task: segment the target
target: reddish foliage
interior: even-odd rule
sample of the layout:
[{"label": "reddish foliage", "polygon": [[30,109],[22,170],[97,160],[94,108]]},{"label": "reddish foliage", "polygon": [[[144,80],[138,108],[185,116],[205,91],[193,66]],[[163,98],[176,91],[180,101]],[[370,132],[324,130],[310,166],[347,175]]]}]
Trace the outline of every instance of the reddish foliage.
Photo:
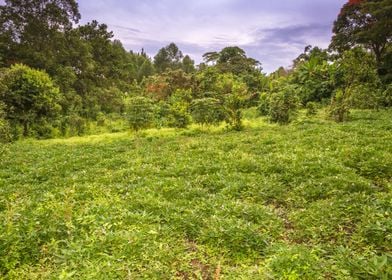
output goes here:
[{"label": "reddish foliage", "polygon": [[362,2],[364,1],[362,0],[349,0],[348,4],[351,5],[356,5],[361,3]]}]

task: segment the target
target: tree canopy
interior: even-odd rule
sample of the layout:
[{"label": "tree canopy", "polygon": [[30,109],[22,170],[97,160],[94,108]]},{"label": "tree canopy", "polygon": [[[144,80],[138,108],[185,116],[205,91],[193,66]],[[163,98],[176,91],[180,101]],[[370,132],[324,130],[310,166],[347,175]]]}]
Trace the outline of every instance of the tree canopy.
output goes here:
[{"label": "tree canopy", "polygon": [[351,0],[343,6],[333,26],[333,35],[331,44],[331,48],[340,52],[347,50],[355,46],[360,45],[372,51],[376,57],[377,61],[380,65],[387,48],[387,45],[391,43],[392,39],[392,23],[391,19],[392,11],[392,0]]}]

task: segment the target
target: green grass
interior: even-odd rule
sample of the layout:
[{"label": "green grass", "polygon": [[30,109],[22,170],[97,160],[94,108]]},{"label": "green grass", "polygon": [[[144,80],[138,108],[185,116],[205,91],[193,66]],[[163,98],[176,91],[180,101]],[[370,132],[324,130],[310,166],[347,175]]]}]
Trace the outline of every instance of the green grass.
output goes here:
[{"label": "green grass", "polygon": [[138,134],[122,133],[41,141],[31,140],[19,141],[2,149],[0,168],[0,275],[6,279],[319,279],[392,279],[392,115],[390,111],[355,111],[349,123],[337,124],[318,117],[308,119],[303,117],[289,126],[271,125],[261,118],[247,120],[245,131],[229,132],[222,128],[201,128],[194,126],[187,130],[162,129],[145,131]]}]

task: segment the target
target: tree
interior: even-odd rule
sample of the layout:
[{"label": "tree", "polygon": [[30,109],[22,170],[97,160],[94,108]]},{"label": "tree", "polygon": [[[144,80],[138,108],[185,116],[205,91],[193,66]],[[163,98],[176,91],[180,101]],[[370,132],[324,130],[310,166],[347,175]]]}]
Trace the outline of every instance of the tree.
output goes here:
[{"label": "tree", "polygon": [[227,47],[223,49],[219,52],[209,52],[204,54],[203,57],[206,62],[215,64],[222,73],[232,73],[236,75],[244,74],[249,73],[254,73],[255,70],[260,72],[261,68],[260,66],[260,62],[252,58],[247,57],[245,51],[239,47],[233,46],[235,47]]},{"label": "tree", "polygon": [[316,56],[310,56],[305,60],[298,62],[296,66],[291,75],[291,82],[298,86],[298,93],[301,101],[304,105],[309,102],[320,102],[325,99],[329,99],[331,96],[334,89],[333,78],[332,80],[333,70],[334,66],[328,63],[329,62],[322,57]]},{"label": "tree", "polygon": [[350,106],[358,108],[366,108],[373,109],[378,107],[382,101],[381,82],[376,70],[376,61],[373,55],[360,47],[356,47],[351,50],[344,52],[341,58],[335,62],[335,68],[336,68],[334,81],[335,87],[342,90],[343,92],[339,98],[347,98]]},{"label": "tree", "polygon": [[381,65],[387,46],[391,44],[392,38],[392,23],[391,19],[392,9],[392,0],[351,0],[343,6],[339,15],[334,23],[333,32],[334,33],[330,47],[335,50],[339,51],[340,53],[359,45],[371,50],[374,54],[378,65]]},{"label": "tree", "polygon": [[210,125],[217,124],[224,120],[225,116],[224,109],[222,104],[219,99],[211,98],[203,98],[201,99],[197,99],[193,100],[190,106],[191,110],[191,114],[194,121],[199,124],[204,125]]},{"label": "tree", "polygon": [[244,50],[238,47],[234,46],[235,47],[227,47],[223,49],[219,52],[209,52],[204,54],[203,57],[206,62],[211,64],[221,73],[230,73],[235,75],[241,78],[246,84],[249,90],[254,93],[262,91],[264,83],[265,77],[261,72],[262,68],[260,62],[254,59],[247,56]]},{"label": "tree", "polygon": [[191,59],[189,55],[187,55],[183,58],[182,63],[182,67],[183,71],[189,74],[195,72],[196,68],[195,70],[194,60]]},{"label": "tree", "polygon": [[296,89],[294,85],[287,84],[283,84],[276,92],[271,93],[269,100],[269,114],[271,121],[276,122],[282,124],[287,124],[292,120],[295,115],[298,108],[298,100],[296,92]]},{"label": "tree", "polygon": [[331,105],[329,107],[329,116],[334,120],[337,122],[342,122],[347,120],[350,113],[350,108],[351,108],[349,100],[350,98],[348,95],[347,91],[341,90],[343,89],[338,89],[334,94],[332,97],[331,101]]},{"label": "tree", "polygon": [[307,45],[309,46],[306,46],[303,53],[299,55],[296,59],[293,60],[293,69],[295,69],[302,64],[311,60],[312,60],[319,64],[329,60],[329,55],[327,51],[328,50],[321,49],[318,47],[312,47],[311,45]]},{"label": "tree", "polygon": [[5,104],[6,118],[10,121],[11,125],[22,125],[24,137],[29,134],[29,129],[32,124],[38,124],[41,122],[51,120],[57,116],[61,109],[59,104],[61,96],[58,87],[56,87],[50,77],[45,72],[33,69],[25,65],[17,64],[6,70],[0,79],[1,88],[0,93],[0,100]]},{"label": "tree", "polygon": [[154,118],[154,108],[153,104],[151,100],[144,97],[138,96],[130,99],[127,108],[127,115],[130,126],[134,131],[138,131],[142,129],[148,128],[153,122]]},{"label": "tree", "polygon": [[158,73],[161,73],[169,69],[173,70],[177,69],[181,67],[181,60],[183,59],[183,55],[181,51],[179,49],[176,44],[172,43],[169,44],[169,45],[165,47],[160,49],[157,54],[154,58],[154,66]]},{"label": "tree", "polygon": [[0,38],[1,42],[0,47],[3,54],[6,67],[16,62],[24,63],[36,68],[45,69],[55,62],[53,60],[60,48],[64,47],[63,33],[72,29],[72,25],[78,23],[80,16],[78,9],[78,5],[75,0],[5,0],[5,5],[0,6]]}]

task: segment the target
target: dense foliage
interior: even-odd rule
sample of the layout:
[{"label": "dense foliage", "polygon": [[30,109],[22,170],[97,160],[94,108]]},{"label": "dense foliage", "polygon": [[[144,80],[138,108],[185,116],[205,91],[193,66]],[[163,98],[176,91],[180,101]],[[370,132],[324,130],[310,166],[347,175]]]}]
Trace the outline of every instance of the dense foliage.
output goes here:
[{"label": "dense foliage", "polygon": [[34,126],[34,131],[38,133],[49,122],[55,119],[61,108],[59,104],[61,98],[59,90],[54,84],[50,77],[44,72],[32,69],[28,66],[16,64],[2,73],[0,80],[1,87],[0,90],[0,100],[5,106],[5,118],[11,123],[14,128],[23,127],[23,136],[28,136],[32,130],[31,127]]},{"label": "dense foliage", "polygon": [[127,115],[130,126],[133,130],[137,131],[144,128],[148,128],[153,123],[154,117],[154,108],[152,102],[148,98],[142,97],[134,97],[129,99],[127,106],[127,110],[126,115]]}]

